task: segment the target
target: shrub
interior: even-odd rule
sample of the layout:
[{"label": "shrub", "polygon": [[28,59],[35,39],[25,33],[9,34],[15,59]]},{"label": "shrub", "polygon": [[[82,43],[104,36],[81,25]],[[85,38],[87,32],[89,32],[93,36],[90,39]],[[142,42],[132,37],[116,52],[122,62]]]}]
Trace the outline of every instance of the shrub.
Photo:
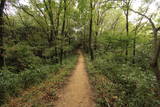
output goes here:
[{"label": "shrub", "polygon": [[24,43],[21,43],[17,44],[11,47],[8,47],[6,50],[6,61],[7,65],[14,67],[14,69],[9,69],[12,70],[14,72],[19,72],[25,70],[25,69],[34,67],[34,65],[40,64],[42,63],[41,59],[33,54],[32,49],[30,46]]},{"label": "shrub", "polygon": [[[59,70],[60,67],[65,67],[66,70],[73,68],[73,66],[74,66],[77,58],[72,56],[64,60],[63,65],[57,64],[49,64],[42,65],[31,63],[33,64],[29,64],[30,67],[27,69],[26,67],[22,72],[20,71],[19,73],[15,73],[8,71],[8,68],[11,69],[13,69],[12,66],[10,68],[7,65],[4,70],[0,70],[0,105],[1,105],[6,102],[7,102],[8,97],[12,96],[16,96],[18,95],[20,90],[28,88],[41,82],[46,79],[50,75],[48,74],[52,73],[56,74]],[[30,53],[26,56],[29,58]],[[15,56],[15,57],[19,59],[19,58]],[[66,74],[66,72],[63,73]],[[38,61],[37,59],[36,61]],[[15,63],[14,61],[13,63]],[[66,65],[67,63],[67,67]],[[25,61],[24,62],[25,64]]]},{"label": "shrub", "polygon": [[[114,59],[115,58],[113,54],[111,56],[109,53],[105,55],[97,56],[96,58],[93,62],[89,62],[89,60],[87,60],[89,65],[88,64],[88,69],[91,76],[91,78],[95,78],[96,79],[92,79],[92,83],[94,87],[95,87],[98,94],[97,100],[98,104],[102,106],[103,107],[107,106],[108,103],[116,105],[118,107],[158,107],[160,104],[160,100],[158,100],[158,98],[156,94],[157,87],[156,80],[155,76],[153,72],[149,71],[144,72],[142,67],[136,66],[132,66],[129,64],[120,63],[120,62]],[[103,83],[99,82],[99,79],[101,79],[101,78],[97,78],[97,75],[104,75],[106,80],[109,79],[110,85],[107,80],[106,83],[103,79]],[[115,96],[117,96],[117,99],[112,102]],[[108,99],[110,100],[105,100]]]},{"label": "shrub", "polygon": [[6,70],[0,71],[0,105],[6,102],[9,96],[17,96],[19,92],[21,89],[25,89],[30,87],[41,82],[48,77],[48,74],[51,73],[57,72],[60,66],[59,64],[55,65],[46,65],[41,67],[37,65],[35,69],[28,69],[20,73],[16,74]]},{"label": "shrub", "polygon": [[17,96],[18,93],[17,93],[20,89],[19,78],[17,74],[14,74],[8,71],[0,71],[0,104],[4,103],[8,97],[9,96]]},{"label": "shrub", "polygon": [[[21,74],[20,83],[22,84],[22,88],[25,88],[23,89],[28,88],[30,87],[28,86],[31,86],[41,81],[40,77],[38,77],[42,75],[39,73],[37,72],[39,71],[34,71],[28,70],[22,73]],[[45,76],[44,74],[43,76]]]}]

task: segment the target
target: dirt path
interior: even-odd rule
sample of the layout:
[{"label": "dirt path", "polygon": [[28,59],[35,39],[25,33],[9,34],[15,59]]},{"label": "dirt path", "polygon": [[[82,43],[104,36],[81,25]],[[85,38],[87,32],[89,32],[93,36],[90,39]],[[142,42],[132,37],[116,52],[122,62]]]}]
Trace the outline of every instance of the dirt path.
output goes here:
[{"label": "dirt path", "polygon": [[71,77],[70,78],[68,85],[61,91],[63,92],[60,92],[58,101],[56,102],[55,107],[95,107],[95,103],[92,100],[91,90],[90,85],[88,79],[87,72],[86,74],[85,67],[84,58],[81,52],[79,52],[80,54],[78,61],[78,65],[77,63],[76,68],[73,73]]}]

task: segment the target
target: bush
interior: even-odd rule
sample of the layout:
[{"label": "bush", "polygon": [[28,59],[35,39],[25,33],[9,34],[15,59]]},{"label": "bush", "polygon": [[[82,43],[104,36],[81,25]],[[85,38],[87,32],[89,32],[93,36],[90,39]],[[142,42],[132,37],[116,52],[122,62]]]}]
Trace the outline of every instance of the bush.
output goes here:
[{"label": "bush", "polygon": [[59,64],[55,65],[47,65],[40,67],[41,66],[36,66],[36,69],[28,69],[20,73],[16,74],[9,71],[5,71],[7,70],[0,71],[0,105],[6,102],[9,96],[17,96],[20,90],[28,88],[34,85],[39,83],[43,80],[47,78],[49,73],[56,73],[58,70],[60,66]]},{"label": "bush", "polygon": [[[37,59],[31,63],[26,64],[28,63],[25,61],[32,62],[27,60],[30,59],[35,58],[37,57],[34,57],[30,51],[28,53],[28,49],[24,48],[25,52],[27,51],[27,53],[24,53],[22,56],[17,56],[12,53],[11,57],[15,56],[13,57],[17,60],[16,61],[12,63],[23,63],[28,65],[28,67],[24,69],[23,69],[22,73],[20,70],[19,73],[14,73],[9,71],[8,69],[13,69],[12,66],[8,67],[7,65],[4,70],[0,70],[0,105],[1,105],[6,102],[7,102],[8,97],[13,96],[17,96],[19,93],[19,91],[30,87],[39,83],[46,79],[50,75],[48,74],[52,73],[56,74],[59,70],[60,67],[65,67],[66,70],[73,68],[73,66],[75,66],[76,59],[75,55],[74,57],[72,56],[66,59],[64,59],[63,64],[64,65],[56,64],[47,64],[43,65],[40,63],[36,61],[38,61]],[[23,55],[24,55],[25,58],[22,58]],[[17,52],[21,54],[23,53],[19,52]],[[21,47],[19,51],[22,49]],[[16,67],[18,67],[17,65]]]},{"label": "bush", "polygon": [[40,67],[37,67],[37,69],[31,70],[27,70],[21,73],[20,76],[20,78],[21,76],[20,81],[22,85],[22,88],[28,88],[33,85],[39,83],[43,80],[47,78],[49,73],[56,73],[58,70],[60,66],[59,65],[60,64],[55,65],[54,66],[52,65],[48,65]]},{"label": "bush", "polygon": [[35,67],[33,66],[39,64],[39,66],[42,62],[41,59],[33,54],[32,49],[30,46],[24,43],[20,43],[18,44],[17,44],[11,47],[8,47],[6,50],[6,61],[7,65],[12,66],[12,69],[9,70],[12,70],[14,72],[19,72],[25,70],[25,69]]},{"label": "bush", "polygon": [[[96,58],[92,63],[88,61],[88,70],[90,74],[90,78],[96,78],[92,80],[93,87],[96,89],[98,95],[97,100],[98,104],[104,107],[108,106],[108,103],[115,105],[118,107],[159,107],[160,105],[160,100],[158,100],[158,98],[156,94],[157,87],[156,80],[155,76],[153,72],[149,71],[144,72],[141,67],[137,66],[132,66],[128,64],[121,63],[118,61],[113,58],[115,58],[113,54],[110,55],[109,53],[105,55],[97,56]],[[101,75],[105,77],[106,81],[108,78],[110,83],[106,82],[103,79],[103,83],[102,83],[98,81],[102,78],[97,78],[97,75]],[[112,100],[116,95],[116,100]],[[105,99],[110,99],[108,100]]]},{"label": "bush", "polygon": [[8,71],[0,71],[0,104],[4,103],[8,97],[9,96],[17,96],[18,93],[17,93],[20,89],[19,78],[17,74],[14,74]]},{"label": "bush", "polygon": [[28,88],[30,87],[28,86],[31,86],[41,81],[40,77],[43,78],[41,76],[43,75],[44,79],[46,75],[44,75],[40,73],[38,71],[34,71],[28,70],[26,71],[21,74],[20,83],[22,84],[22,88],[25,88],[23,89]]}]

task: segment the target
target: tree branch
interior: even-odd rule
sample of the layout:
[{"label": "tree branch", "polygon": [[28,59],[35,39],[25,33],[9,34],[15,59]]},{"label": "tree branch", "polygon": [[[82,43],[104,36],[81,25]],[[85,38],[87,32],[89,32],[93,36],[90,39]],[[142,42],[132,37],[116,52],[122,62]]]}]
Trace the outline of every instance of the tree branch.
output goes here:
[{"label": "tree branch", "polygon": [[157,29],[157,31],[160,31],[160,25]]},{"label": "tree branch", "polygon": [[155,25],[151,18],[140,12],[134,10],[130,8],[131,11],[146,18],[150,23],[152,26],[153,30],[156,29]]}]

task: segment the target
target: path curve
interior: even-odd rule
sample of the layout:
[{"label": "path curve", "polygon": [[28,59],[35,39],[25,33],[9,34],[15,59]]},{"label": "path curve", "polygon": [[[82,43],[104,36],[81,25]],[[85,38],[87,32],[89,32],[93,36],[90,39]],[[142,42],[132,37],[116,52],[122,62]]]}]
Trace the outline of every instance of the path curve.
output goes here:
[{"label": "path curve", "polygon": [[85,67],[84,56],[83,56],[81,51],[79,51],[79,57],[78,62],[74,71],[73,72],[72,76],[70,77],[69,82],[66,87],[61,91],[63,92],[60,92],[58,101],[55,103],[55,107],[95,107],[95,104],[92,99],[92,94],[90,86],[88,79],[87,73],[85,69]]}]

